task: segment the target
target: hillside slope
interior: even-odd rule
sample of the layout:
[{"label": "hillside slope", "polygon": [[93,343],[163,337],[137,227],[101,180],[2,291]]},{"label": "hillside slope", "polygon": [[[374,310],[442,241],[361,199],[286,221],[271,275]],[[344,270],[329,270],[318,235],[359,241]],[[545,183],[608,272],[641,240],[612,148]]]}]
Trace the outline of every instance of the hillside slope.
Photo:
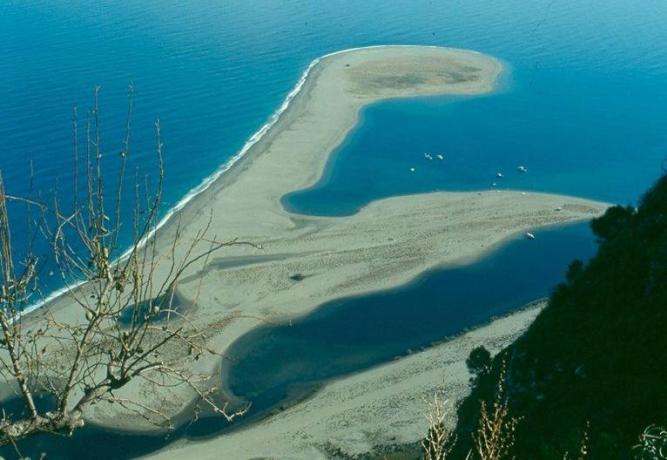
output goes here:
[{"label": "hillside slope", "polygon": [[575,260],[569,268],[566,282],[556,287],[549,303],[525,334],[493,360],[491,371],[479,378],[472,393],[459,408],[457,459],[468,451],[471,431],[476,427],[481,399],[491,400],[502,362],[507,366],[505,382],[511,414],[520,419],[515,450],[517,459],[562,459],[565,451],[577,453],[587,422],[590,426],[589,458],[598,459],[630,458],[630,451],[640,432],[649,424],[667,424],[667,175],[644,196],[638,209],[614,206],[592,223],[592,229],[600,241],[599,253],[585,265]]}]

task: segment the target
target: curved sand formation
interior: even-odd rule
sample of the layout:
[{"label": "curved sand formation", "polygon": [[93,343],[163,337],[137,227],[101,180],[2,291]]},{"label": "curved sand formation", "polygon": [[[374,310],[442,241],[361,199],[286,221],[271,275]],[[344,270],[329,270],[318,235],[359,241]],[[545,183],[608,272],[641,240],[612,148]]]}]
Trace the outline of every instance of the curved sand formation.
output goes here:
[{"label": "curved sand formation", "polygon": [[[444,264],[463,263],[479,256],[512,235],[534,227],[591,218],[605,210],[606,204],[565,196],[520,192],[436,193],[389,198],[371,203],[354,216],[335,218],[314,217],[291,214],[281,206],[280,199],[286,193],[313,185],[320,177],[330,154],[356,123],[361,107],[382,99],[446,94],[475,95],[491,92],[503,67],[499,61],[476,52],[432,47],[392,46],[350,50],[327,56],[314,64],[301,90],[274,126],[221,178],[191,202],[157,234],[167,243],[174,234],[177,220],[181,222],[181,238],[188,240],[212,218],[211,236],[219,240],[236,237],[262,245],[262,250],[241,246],[230,247],[200,271],[192,273],[179,285],[179,297],[185,302],[196,303],[191,320],[210,333],[210,347],[221,351],[261,321],[284,321],[293,316],[305,314],[329,299],[401,285],[428,269]],[[193,397],[189,390],[157,391],[146,384],[131,384],[118,393],[138,397],[176,415]],[[116,428],[139,430],[149,429],[142,417],[120,411],[119,407],[99,405],[91,416],[92,421]],[[219,360],[212,357],[196,362],[196,371],[213,375],[219,374]],[[49,307],[64,317],[80,313],[61,296]],[[224,436],[209,441],[200,455],[218,458],[217,442],[225,443]],[[296,273],[307,276],[296,283],[289,276]],[[515,323],[515,332],[525,325],[524,319]],[[220,262],[231,256],[235,263]],[[260,255],[256,264],[247,262]]]}]

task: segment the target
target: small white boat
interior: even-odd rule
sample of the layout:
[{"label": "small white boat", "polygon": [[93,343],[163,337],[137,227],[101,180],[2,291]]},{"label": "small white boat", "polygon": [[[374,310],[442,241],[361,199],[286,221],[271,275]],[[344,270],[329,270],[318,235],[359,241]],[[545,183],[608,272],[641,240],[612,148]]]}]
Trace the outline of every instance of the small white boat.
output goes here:
[{"label": "small white boat", "polygon": [[493,186],[491,187],[496,187],[497,185],[496,181],[495,183],[494,181],[491,185]]},{"label": "small white boat", "polygon": [[415,168],[413,167],[411,167],[410,170],[410,172],[415,172]]},{"label": "small white boat", "polygon": [[444,160],[444,156],[442,154],[438,154],[437,157],[439,160]]},{"label": "small white boat", "polygon": [[521,165],[520,164],[517,168],[517,171],[521,173],[527,173],[528,171],[528,170],[525,166]]},{"label": "small white boat", "polygon": [[530,232],[526,232],[525,237],[526,235],[526,238],[530,240],[534,240],[535,239],[535,235],[534,234]]},{"label": "small white boat", "polygon": [[433,160],[433,158],[430,154],[426,153],[425,152],[424,157],[429,160]]},{"label": "small white boat", "polygon": [[496,175],[497,178],[503,178],[504,176],[502,172],[498,172]]}]

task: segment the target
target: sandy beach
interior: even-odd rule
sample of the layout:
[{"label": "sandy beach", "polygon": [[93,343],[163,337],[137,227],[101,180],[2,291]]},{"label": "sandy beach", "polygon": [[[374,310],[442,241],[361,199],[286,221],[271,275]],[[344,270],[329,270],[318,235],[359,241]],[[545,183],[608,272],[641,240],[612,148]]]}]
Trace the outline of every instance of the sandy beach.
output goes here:
[{"label": "sandy beach", "polygon": [[[433,193],[389,198],[373,202],[351,217],[327,218],[296,215],[284,210],[280,201],[284,194],[313,185],[321,176],[330,155],[357,122],[361,107],[383,99],[435,95],[478,95],[493,91],[504,66],[494,58],[470,51],[425,47],[378,47],[343,52],[323,58],[313,66],[300,92],[274,126],[224,175],[182,209],[157,233],[164,255],[178,227],[182,241],[188,241],[211,219],[210,238],[220,240],[239,238],[262,247],[234,246],[218,253],[206,266],[193,269],[178,286],[178,298],[191,307],[191,322],[209,333],[209,346],[220,352],[255,326],[268,322],[282,322],[310,311],[330,299],[398,286],[437,266],[466,263],[481,256],[511,236],[541,226],[589,219],[603,212],[607,204],[567,196],[492,190],[468,193]],[[309,401],[246,431],[200,443],[185,444],[188,457],[217,458],[223,450],[231,458],[316,458],[324,437],[335,443],[339,435],[346,439],[342,445],[357,452],[373,443],[361,419],[383,431],[377,424],[401,401],[391,395],[406,394],[405,404],[417,400],[447,379],[446,386],[461,393],[467,379],[464,362],[471,345],[489,342],[499,348],[527,326],[535,313],[532,309],[460,337],[455,345],[438,347],[389,365],[336,382]],[[132,383],[119,392],[177,415],[192,400],[192,393],[184,389],[157,392],[146,383]],[[89,416],[90,421],[115,428],[145,430],[153,428],[140,417],[113,406],[98,405]],[[409,425],[400,441],[412,441],[424,427],[413,422],[421,417],[421,407],[398,409],[391,422],[396,434]],[[76,320],[82,313],[63,296],[47,306],[62,320]],[[198,361],[194,371],[219,379],[220,359],[212,356]],[[362,389],[359,397],[341,400],[339,395]],[[395,381],[378,389],[375,378]],[[306,276],[297,283],[289,277],[296,273]],[[346,414],[357,411],[359,419],[348,419]],[[356,431],[358,446],[348,440]],[[281,449],[268,453],[269,443]],[[293,444],[294,436],[300,436],[301,442]],[[174,257],[183,257],[179,247]]]},{"label": "sandy beach", "polygon": [[208,441],[175,443],[150,458],[251,459],[255,458],[321,460],[332,458],[352,458],[356,455],[385,451],[387,447],[416,443],[422,439],[428,428],[425,414],[435,394],[447,399],[451,412],[448,421],[453,425],[455,418],[455,403],[468,393],[469,377],[465,361],[471,349],[482,344],[494,354],[512,342],[534,319],[545,304],[541,303],[461,335],[445,343],[388,364],[338,380],[328,385],[313,397],[247,429],[231,433]]}]

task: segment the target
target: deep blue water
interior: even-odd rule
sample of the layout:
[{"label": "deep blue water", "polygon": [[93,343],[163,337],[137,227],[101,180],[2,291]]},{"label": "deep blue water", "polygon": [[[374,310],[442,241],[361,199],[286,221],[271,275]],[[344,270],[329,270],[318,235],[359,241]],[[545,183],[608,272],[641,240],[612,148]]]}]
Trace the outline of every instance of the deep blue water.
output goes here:
[{"label": "deep blue water", "polygon": [[[502,58],[512,69],[501,95],[449,103],[444,98],[382,103],[365,111],[363,121],[338,156],[341,160],[329,168],[328,181],[311,193],[295,196],[290,204],[303,211],[330,214],[349,213],[372,198],[427,190],[488,188],[499,169],[508,176],[499,186],[549,190],[632,203],[657,176],[667,147],[664,109],[667,105],[667,30],[664,26],[667,4],[661,0],[634,2],[627,0],[498,0],[399,0],[388,3],[378,0],[287,1],[193,0],[186,6],[174,0],[148,2],[55,0],[3,1],[0,10],[0,165],[9,193],[27,195],[29,160],[35,164],[35,189],[45,192],[57,186],[65,203],[72,195],[71,108],[77,104],[82,118],[91,104],[93,85],[100,85],[104,159],[109,176],[115,172],[122,139],[128,82],[134,82],[136,96],[130,171],[154,172],[153,121],[160,116],[165,143],[166,179],[164,212],[235,153],[279,105],[311,60],[325,53],[351,47],[392,43],[441,45],[475,49]],[[24,216],[14,209],[15,245],[25,245]],[[422,152],[444,152],[448,158],[441,164],[425,164]],[[519,162],[530,168],[524,177],[513,173]],[[45,291],[54,288],[59,281],[43,276]],[[134,198],[122,202],[126,217],[130,215]],[[408,177],[409,164],[418,169]]]},{"label": "deep blue water", "polygon": [[[128,1],[4,1],[0,3],[0,166],[9,193],[22,196],[29,192],[29,161],[34,161],[34,187],[46,193],[56,186],[64,201],[72,197],[71,109],[76,104],[83,119],[92,102],[92,87],[100,84],[104,164],[109,175],[116,173],[124,123],[127,85],[132,80],[136,93],[130,171],[154,172],[153,121],[160,117],[165,145],[166,180],[164,212],[232,156],[271,115],[314,57],[340,49],[377,44],[429,44],[475,49],[501,58],[512,68],[498,94],[479,98],[402,100],[379,103],[362,112],[362,122],[340,148],[320,184],[310,191],[290,196],[287,204],[300,211],[321,214],[346,214],[377,197],[442,189],[468,190],[489,188],[497,171],[506,173],[498,187],[555,191],[626,203],[635,201],[658,175],[667,149],[666,117],[667,78],[667,4],[662,0],[534,0],[394,0],[269,1],[213,0],[133,2]],[[389,359],[548,293],[571,258],[589,256],[592,244],[563,231],[550,246],[537,250],[549,235],[532,242],[516,241],[536,258],[520,276],[511,276],[515,289],[507,292],[499,277],[511,271],[492,267],[504,251],[471,267],[426,275],[419,283],[369,299],[352,299],[320,310],[294,327],[261,332],[236,344],[234,350],[256,354],[230,373],[232,386],[240,395],[257,396],[259,406],[269,407],[295,384],[274,366],[270,379],[257,379],[254,364],[295,354],[284,346],[291,342],[298,350],[327,336],[333,348],[313,347],[331,358],[333,372],[312,363],[316,356],[303,353],[303,360],[289,361],[302,382],[318,381]],[[114,458],[130,457],[163,444],[155,438],[124,438],[86,428],[69,443],[50,440],[50,458],[59,451],[76,458],[105,455]],[[423,305],[444,305],[436,325],[422,324],[417,336],[418,311],[406,312],[394,307],[409,297],[424,299]],[[393,312],[387,323],[360,334],[351,321],[383,321],[383,317],[371,314],[381,306]],[[463,318],[455,314],[475,276],[494,287],[490,292],[474,289]],[[339,339],[363,345],[369,353],[358,356],[333,339],[334,326],[346,332]],[[14,208],[14,244],[25,245],[24,214]],[[191,434],[202,435],[217,430],[215,421],[195,426]],[[445,154],[443,162],[424,160],[423,152]],[[58,287],[57,281],[42,275],[45,292]],[[366,316],[345,306],[367,304]],[[125,216],[131,215],[132,197],[122,203]],[[528,174],[520,175],[514,170],[519,163],[528,166]],[[269,336],[281,339],[261,350]],[[384,329],[401,338],[394,344]],[[408,326],[402,314],[414,319]]]},{"label": "deep blue water", "polygon": [[472,264],[429,271],[407,286],[355,297],[339,299],[322,305],[312,313],[290,323],[257,328],[234,342],[226,354],[225,362],[231,364],[222,377],[235,395],[253,403],[249,413],[231,427],[222,417],[202,418],[171,433],[168,439],[157,436],[133,436],[128,434],[107,432],[90,426],[76,432],[72,438],[61,438],[45,435],[30,439],[21,444],[23,454],[38,458],[41,451],[49,452],[49,458],[104,459],[130,458],[155,450],[183,437],[194,439],[218,435],[230,428],[241,428],[285,404],[308,395],[326,381],[390,361],[459,333],[465,329],[485,323],[493,316],[506,314],[520,305],[549,294],[550,290],[563,279],[567,265],[575,258],[586,260],[595,253],[597,245],[587,223],[537,230],[535,241],[516,237]]}]

